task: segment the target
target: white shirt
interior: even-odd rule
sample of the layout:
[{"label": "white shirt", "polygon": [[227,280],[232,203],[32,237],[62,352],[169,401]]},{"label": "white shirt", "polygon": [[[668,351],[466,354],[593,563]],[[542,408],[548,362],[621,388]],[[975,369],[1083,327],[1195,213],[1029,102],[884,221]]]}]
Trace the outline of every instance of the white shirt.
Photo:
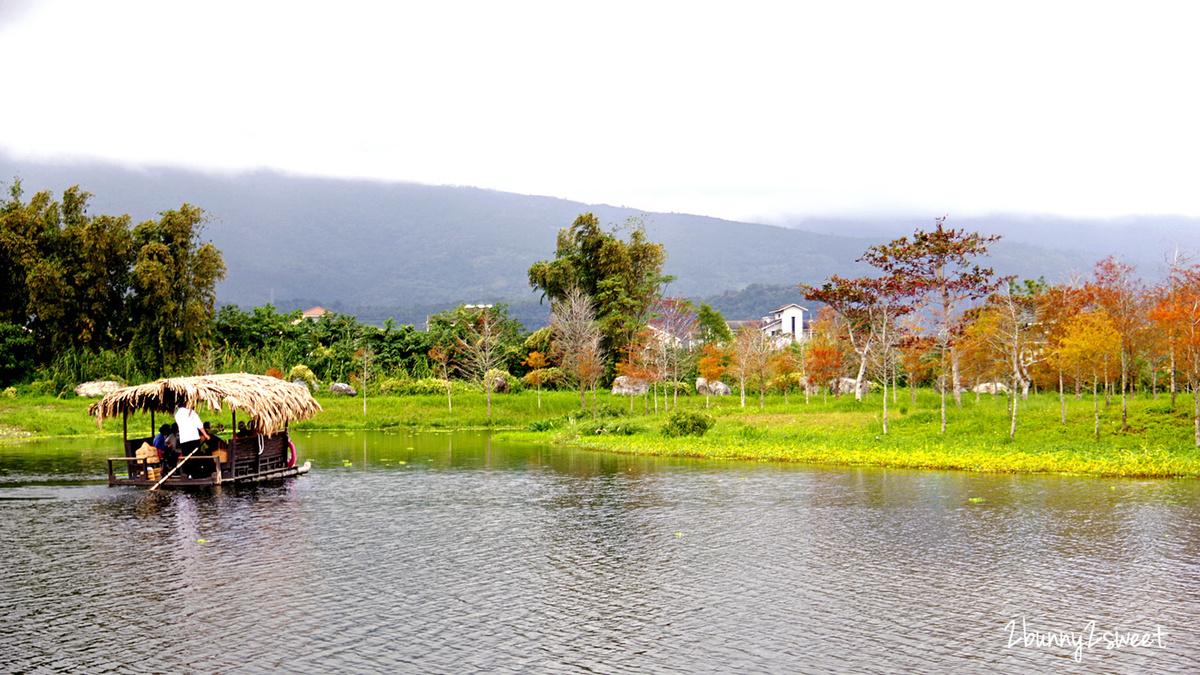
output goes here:
[{"label": "white shirt", "polygon": [[194,410],[181,406],[177,410],[175,414],[175,419],[179,429],[179,444],[186,443],[200,439],[200,430],[204,425],[198,414]]}]

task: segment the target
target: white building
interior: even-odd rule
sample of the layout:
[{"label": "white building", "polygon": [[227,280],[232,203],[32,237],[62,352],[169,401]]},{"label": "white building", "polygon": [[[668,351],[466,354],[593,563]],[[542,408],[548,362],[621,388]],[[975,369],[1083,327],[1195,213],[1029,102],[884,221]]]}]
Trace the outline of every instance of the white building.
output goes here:
[{"label": "white building", "polygon": [[793,302],[773,310],[770,315],[763,317],[760,328],[766,334],[774,337],[777,346],[784,346],[789,343],[803,341],[811,337],[811,330],[806,327],[806,315],[810,312],[805,308]]}]

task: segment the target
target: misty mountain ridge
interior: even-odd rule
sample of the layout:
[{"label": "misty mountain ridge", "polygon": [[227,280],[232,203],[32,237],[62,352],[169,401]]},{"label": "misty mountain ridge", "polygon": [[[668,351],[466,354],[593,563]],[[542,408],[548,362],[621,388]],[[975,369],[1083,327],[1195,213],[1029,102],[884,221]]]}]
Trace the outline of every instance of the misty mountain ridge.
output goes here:
[{"label": "misty mountain ridge", "polygon": [[[605,224],[619,224],[631,217],[643,217],[650,240],[665,244],[668,256],[665,272],[676,276],[667,293],[711,301],[716,308],[748,287],[780,289],[802,282],[816,285],[832,274],[852,276],[870,272],[867,266],[853,262],[869,247],[934,225],[933,219],[896,221],[816,219],[777,226],[674,213],[648,213],[637,209],[465,187],[291,176],[269,171],[224,174],[167,168],[130,169],[108,164],[63,165],[17,161],[0,153],[0,175],[6,184],[18,176],[27,195],[50,189],[58,199],[64,189],[76,184],[95,195],[89,203],[91,215],[129,213],[137,223],[187,202],[204,208],[212,218],[202,235],[220,248],[230,271],[218,288],[218,302],[249,307],[272,303],[281,308],[309,302],[354,315],[391,312],[402,323],[421,323],[431,309],[464,303],[509,302],[528,325],[539,325],[548,311],[527,283],[526,271],[532,263],[553,257],[557,231],[590,210]],[[1148,278],[1161,276],[1164,247],[1158,246],[1147,224],[1125,228],[1079,220],[1016,216],[948,219],[947,226],[1007,237],[991,247],[990,262],[997,273],[1059,281],[1090,272],[1097,259],[1114,252]],[[1148,220],[1162,237],[1183,239],[1200,230],[1200,219],[1167,218]],[[757,318],[774,307],[764,306],[752,316],[725,313],[729,319]]]}]

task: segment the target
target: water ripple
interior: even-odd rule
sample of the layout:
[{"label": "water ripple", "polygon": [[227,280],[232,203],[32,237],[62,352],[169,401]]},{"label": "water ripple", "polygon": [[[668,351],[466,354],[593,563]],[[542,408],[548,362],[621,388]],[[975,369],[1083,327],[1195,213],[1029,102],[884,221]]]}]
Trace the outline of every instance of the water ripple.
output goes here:
[{"label": "water ripple", "polygon": [[[0,489],[0,672],[314,672],[685,673],[904,672],[1015,673],[1061,670],[1111,673],[1196,671],[1200,654],[1193,618],[1199,610],[1197,484],[766,466],[650,460],[488,444],[476,437],[372,437],[369,452],[361,436],[314,455],[318,467],[309,478],[252,489],[220,489],[195,493],[149,493],[78,482],[58,484],[29,471]],[[1078,633],[1092,620],[1100,631],[1166,630],[1164,648],[1088,649],[1077,664],[1069,648],[1011,645],[1006,624],[1023,620],[1035,631]]]}]

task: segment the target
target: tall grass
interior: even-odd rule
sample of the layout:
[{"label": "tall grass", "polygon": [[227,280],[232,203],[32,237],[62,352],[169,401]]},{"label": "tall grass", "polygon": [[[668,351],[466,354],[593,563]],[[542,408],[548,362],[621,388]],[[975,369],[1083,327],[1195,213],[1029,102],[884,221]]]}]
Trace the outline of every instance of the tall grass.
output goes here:
[{"label": "tall grass", "polygon": [[95,380],[112,380],[124,383],[136,383],[149,379],[130,350],[115,351],[107,350],[96,353],[84,349],[72,348],[59,353],[47,368],[42,369],[26,388],[31,393],[55,396],[66,396],[72,393],[75,386],[80,383]]}]

